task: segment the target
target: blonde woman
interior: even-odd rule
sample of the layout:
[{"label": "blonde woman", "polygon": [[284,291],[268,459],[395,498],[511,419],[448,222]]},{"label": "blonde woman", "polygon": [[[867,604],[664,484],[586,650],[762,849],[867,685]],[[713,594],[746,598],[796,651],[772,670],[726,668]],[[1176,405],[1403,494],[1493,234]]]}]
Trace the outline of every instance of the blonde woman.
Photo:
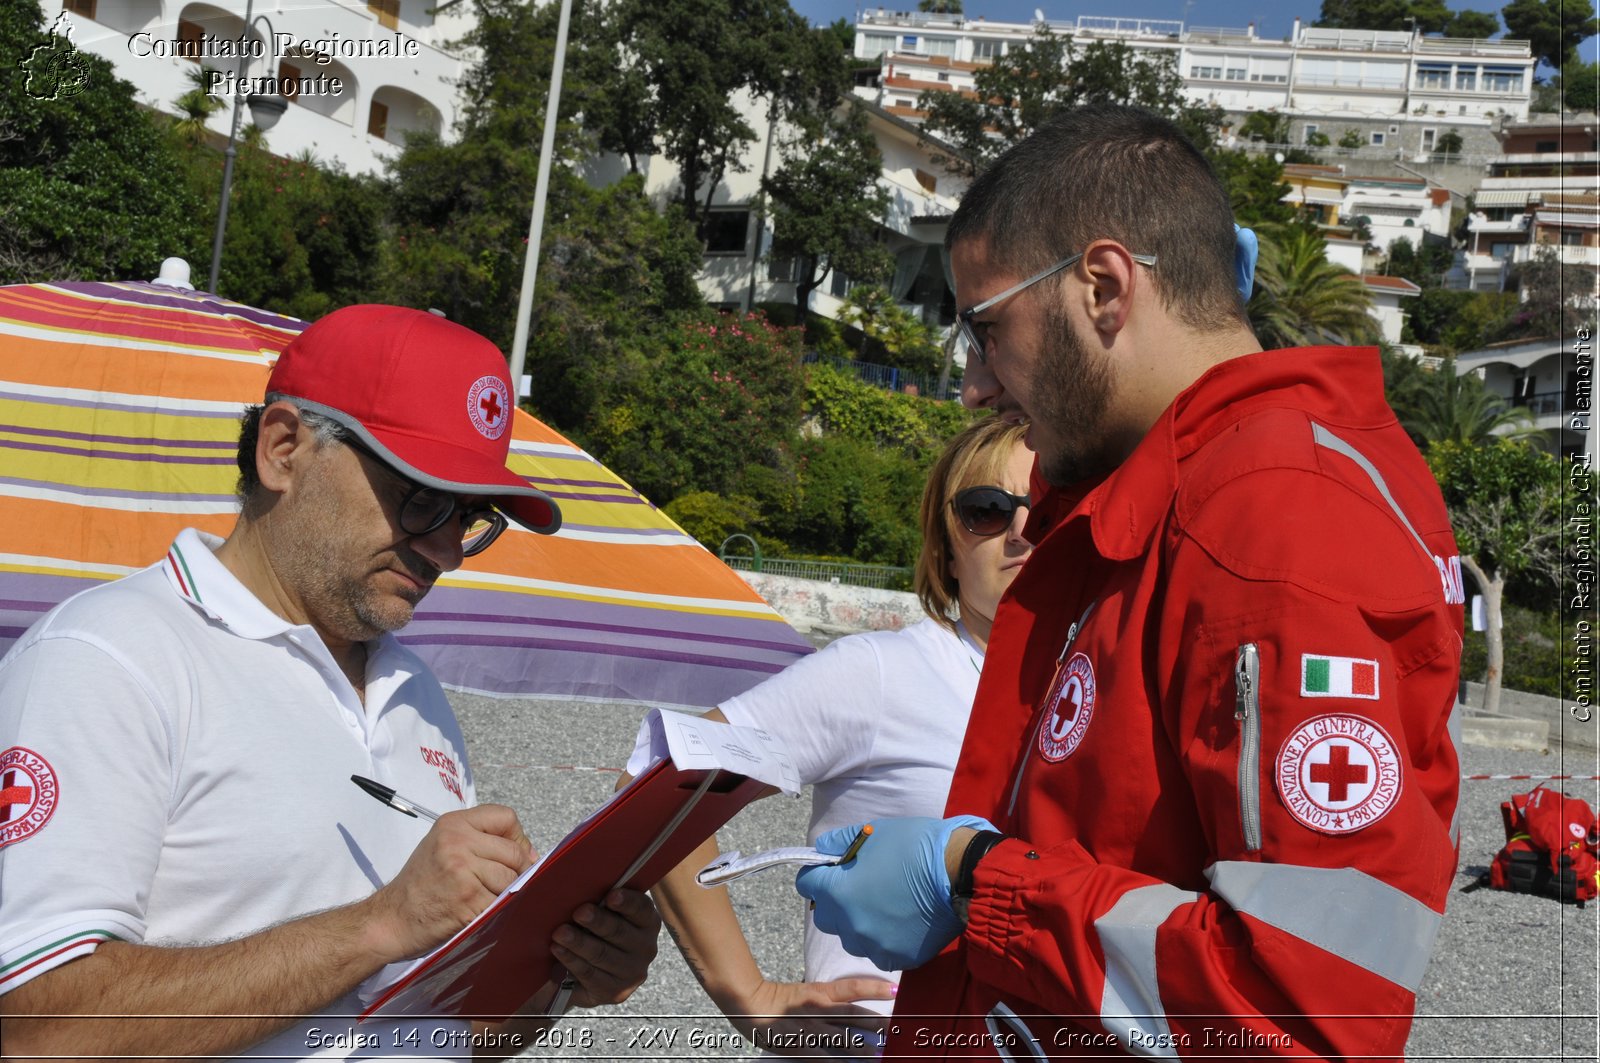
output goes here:
[{"label": "blonde woman", "polygon": [[[843,638],[709,713],[709,717],[766,729],[781,738],[813,794],[809,839],[835,827],[891,816],[942,816],[997,604],[1032,549],[1022,535],[1033,455],[1023,445],[1024,428],[989,417],[964,430],[949,443],[931,470],[921,505],[922,548],[915,571],[914,586],[928,618],[903,630],[865,633]],[[850,1029],[869,1055],[891,1008],[900,972],[884,971],[844,951],[837,939],[805,921],[805,982],[770,982],[764,977],[735,916],[726,888],[703,889],[693,875],[718,855],[714,837],[669,874],[654,891],[658,906],[686,960],[708,994],[741,1032],[777,1053],[816,1054],[822,1045],[841,1046]]]}]

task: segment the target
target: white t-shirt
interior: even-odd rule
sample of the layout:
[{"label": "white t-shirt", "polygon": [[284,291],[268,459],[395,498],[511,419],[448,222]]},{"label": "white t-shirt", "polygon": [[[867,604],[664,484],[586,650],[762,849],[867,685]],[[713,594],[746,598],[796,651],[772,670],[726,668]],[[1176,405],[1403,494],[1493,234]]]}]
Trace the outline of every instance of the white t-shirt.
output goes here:
[{"label": "white t-shirt", "polygon": [[[351,782],[352,773],[374,778],[440,814],[475,803],[462,734],[444,693],[418,657],[387,635],[369,645],[364,706],[312,627],[292,625],[268,610],[212,554],[220,540],[188,530],[179,535],[165,561],[124,579],[77,594],[36,623],[0,662],[0,961],[0,993],[111,941],[175,945],[215,943],[365,897],[395,876],[430,825],[382,805]],[[296,1057],[438,1053],[441,1042],[460,1054],[459,1023],[354,1023],[360,1007],[353,992],[321,1017],[304,1021],[245,1053]]]},{"label": "white t-shirt", "polygon": [[[802,781],[815,787],[808,841],[828,830],[881,818],[942,815],[984,657],[963,629],[959,636],[930,618],[900,631],[866,633],[842,638],[719,707],[731,723],[764,728],[779,737],[793,758]],[[805,978],[813,982],[860,976],[899,981],[899,972],[884,972],[867,960],[847,954],[836,936],[819,931],[808,913],[805,931]],[[859,1004],[888,1015],[894,1002],[865,1000]]]}]

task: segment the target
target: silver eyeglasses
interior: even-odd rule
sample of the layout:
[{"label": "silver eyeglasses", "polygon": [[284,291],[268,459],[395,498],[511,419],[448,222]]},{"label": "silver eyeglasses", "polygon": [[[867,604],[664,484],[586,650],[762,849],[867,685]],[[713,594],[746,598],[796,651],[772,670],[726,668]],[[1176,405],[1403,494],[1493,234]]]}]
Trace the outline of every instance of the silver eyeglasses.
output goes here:
[{"label": "silver eyeglasses", "polygon": [[[1084,252],[1078,252],[990,298],[965,310],[958,312],[957,321],[963,337],[975,355],[980,365],[987,365],[987,335],[989,323],[974,320],[975,316],[993,307],[1039,282],[1075,265],[1083,256]],[[1156,255],[1130,253],[1136,263],[1153,268],[1158,260]]]}]

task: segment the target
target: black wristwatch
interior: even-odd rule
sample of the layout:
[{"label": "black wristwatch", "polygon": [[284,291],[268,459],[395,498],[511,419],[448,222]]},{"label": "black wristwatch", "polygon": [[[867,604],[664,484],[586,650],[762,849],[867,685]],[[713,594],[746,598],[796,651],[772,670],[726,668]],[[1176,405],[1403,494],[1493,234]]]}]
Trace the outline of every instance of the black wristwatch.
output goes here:
[{"label": "black wristwatch", "polygon": [[977,865],[990,850],[1007,838],[1004,834],[994,831],[979,831],[970,840],[963,853],[951,891],[951,902],[957,916],[965,923],[967,917],[969,904],[975,890],[974,878]]}]

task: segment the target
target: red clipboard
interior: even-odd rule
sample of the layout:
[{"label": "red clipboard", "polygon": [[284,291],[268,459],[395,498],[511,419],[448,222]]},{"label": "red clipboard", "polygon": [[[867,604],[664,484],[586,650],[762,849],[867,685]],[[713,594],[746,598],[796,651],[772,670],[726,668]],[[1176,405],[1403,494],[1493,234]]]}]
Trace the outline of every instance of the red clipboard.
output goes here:
[{"label": "red clipboard", "polygon": [[612,888],[649,889],[766,788],[761,781],[722,770],[678,770],[668,758],[655,763],[558,844],[518,890],[503,894],[458,935],[390,987],[362,1013],[362,1020],[384,1013],[470,1017],[495,1022],[516,1014],[537,991],[565,972],[548,950],[553,933],[583,903],[599,903]]}]

